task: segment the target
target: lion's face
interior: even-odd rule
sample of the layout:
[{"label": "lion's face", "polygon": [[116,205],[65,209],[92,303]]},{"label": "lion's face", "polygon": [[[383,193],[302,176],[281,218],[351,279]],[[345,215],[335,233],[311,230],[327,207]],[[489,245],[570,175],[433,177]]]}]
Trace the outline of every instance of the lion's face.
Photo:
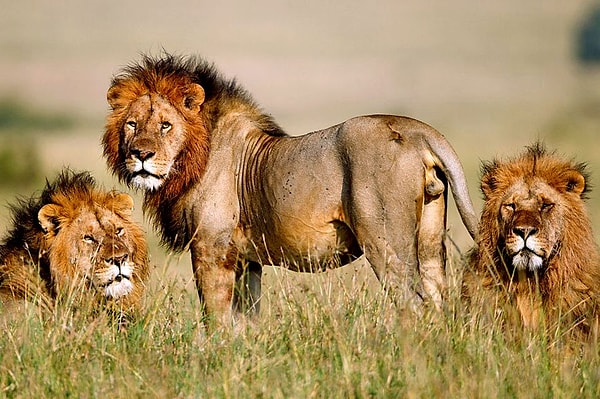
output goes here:
[{"label": "lion's face", "polygon": [[197,134],[198,126],[203,127],[199,113],[204,97],[204,90],[199,84],[187,84],[182,92],[175,91],[168,81],[160,81],[165,87],[160,90],[139,89],[137,83],[126,80],[115,84],[109,89],[107,97],[113,111],[109,118],[104,139],[104,150],[110,165],[127,183],[142,189],[153,191],[161,187],[173,172],[184,173],[187,166],[181,156],[182,153],[200,151],[190,144],[190,135]]},{"label": "lion's face", "polygon": [[503,255],[505,264],[513,267],[518,271],[540,271],[547,267],[550,260],[561,246],[567,226],[571,224],[575,209],[583,208],[582,194],[586,186],[584,176],[576,169],[562,167],[549,170],[547,174],[541,172],[545,166],[539,161],[540,172],[532,173],[535,163],[523,165],[519,163],[495,164],[489,166],[487,172],[482,178],[482,190],[486,200],[482,217],[481,229],[484,233],[484,240],[492,240]]},{"label": "lion's face", "polygon": [[145,241],[140,227],[129,219],[133,203],[132,198],[125,194],[118,194],[113,196],[109,203],[82,203],[74,208],[53,204],[45,205],[39,212],[39,221],[46,232],[47,250],[50,261],[52,277],[58,290],[62,292],[84,287],[110,300],[122,299],[142,289],[141,284],[147,272]]},{"label": "lion's face", "polygon": [[504,251],[513,266],[518,270],[533,271],[542,269],[553,252],[559,246],[565,210],[558,192],[543,181],[535,181],[530,184],[521,180],[509,189],[502,200],[499,215],[501,227],[501,237],[505,245]]},{"label": "lion's face", "polygon": [[125,164],[131,183],[136,186],[150,190],[156,190],[168,176],[173,166],[174,161],[180,151],[185,139],[184,120],[177,110],[166,100],[159,96],[145,95],[134,101],[131,105],[123,127],[123,136],[125,159]]},{"label": "lion's face", "polygon": [[481,189],[485,200],[479,226],[477,245],[470,254],[470,265],[465,270],[462,289],[462,294],[471,306],[480,301],[481,311],[490,308],[490,317],[511,320],[513,305],[525,327],[539,329],[544,319],[549,332],[587,330],[597,323],[598,291],[600,284],[600,261],[585,203],[588,188],[586,181],[588,175],[585,164],[562,158],[554,152],[548,152],[541,143],[536,143],[515,157],[484,162],[482,168]]}]

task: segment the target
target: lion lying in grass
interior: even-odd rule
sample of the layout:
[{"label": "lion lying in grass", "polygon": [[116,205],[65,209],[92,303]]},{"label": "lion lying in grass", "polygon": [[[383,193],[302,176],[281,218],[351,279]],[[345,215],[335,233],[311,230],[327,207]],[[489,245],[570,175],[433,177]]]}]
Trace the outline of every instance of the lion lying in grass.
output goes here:
[{"label": "lion lying in grass", "polygon": [[25,300],[34,302],[48,309],[52,308],[58,298],[75,299],[79,296],[84,299],[92,297],[99,303],[109,304],[125,312],[133,311],[139,307],[149,274],[146,241],[141,227],[132,220],[133,199],[129,195],[115,192],[105,192],[98,189],[92,177],[87,173],[75,173],[64,170],[53,183],[48,183],[40,196],[20,201],[12,207],[12,226],[0,246],[0,298],[4,306],[10,306],[12,302]]},{"label": "lion lying in grass", "polygon": [[130,66],[114,79],[107,95],[111,109],[103,138],[104,154],[112,171],[130,185],[145,190],[145,209],[153,217],[165,243],[175,252],[190,249],[198,293],[208,314],[221,324],[231,323],[233,312],[258,311],[262,264],[281,265],[297,271],[314,271],[346,264],[364,254],[380,280],[402,304],[419,309],[425,298],[440,306],[445,286],[445,238],[447,195],[450,187],[463,221],[472,236],[476,234],[477,223],[460,161],[447,140],[432,127],[410,118],[385,115],[357,117],[335,126],[298,137],[289,137],[234,80],[223,79],[213,66],[201,59],[166,55],[162,58],[144,57],[142,63]]},{"label": "lion lying in grass", "polygon": [[591,225],[584,204],[585,195],[589,190],[585,165],[562,159],[537,144],[527,149],[523,154],[509,160],[497,160],[484,164],[481,185],[485,203],[479,226],[479,238],[464,277],[464,294],[471,303],[482,299],[485,307],[498,309],[507,303],[514,308],[527,328],[537,328],[544,325],[548,328],[568,329],[576,326],[578,330],[586,332],[597,328],[600,287],[600,256],[593,237]]}]

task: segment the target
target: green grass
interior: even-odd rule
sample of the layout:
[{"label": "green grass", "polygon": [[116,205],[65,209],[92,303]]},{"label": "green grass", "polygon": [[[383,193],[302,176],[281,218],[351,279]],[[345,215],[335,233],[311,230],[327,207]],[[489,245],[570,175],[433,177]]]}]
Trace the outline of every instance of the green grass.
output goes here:
[{"label": "green grass", "polygon": [[421,317],[397,313],[381,291],[360,283],[347,285],[335,276],[317,276],[311,289],[285,274],[267,290],[262,316],[257,323],[236,334],[221,331],[208,334],[204,330],[196,296],[173,285],[152,289],[142,313],[124,332],[104,316],[93,318],[83,312],[74,314],[60,307],[49,319],[40,316],[32,309],[8,322],[0,339],[0,389],[3,397],[203,397],[267,397],[271,398],[312,397],[344,398],[353,397],[474,397],[497,398],[597,397],[600,393],[600,354],[596,346],[551,345],[538,336],[513,331],[505,332],[495,324],[479,325],[464,315],[455,299],[451,299],[448,314],[428,313]]}]

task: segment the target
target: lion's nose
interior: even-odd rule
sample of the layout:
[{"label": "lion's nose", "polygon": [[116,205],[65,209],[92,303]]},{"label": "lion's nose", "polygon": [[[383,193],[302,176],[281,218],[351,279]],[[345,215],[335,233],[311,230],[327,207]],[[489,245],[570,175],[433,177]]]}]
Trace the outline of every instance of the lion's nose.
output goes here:
[{"label": "lion's nose", "polygon": [[131,150],[132,155],[133,155],[142,162],[148,159],[153,157],[155,154],[155,152],[146,150],[136,149],[135,148]]},{"label": "lion's nose", "polygon": [[513,228],[513,233],[518,236],[525,240],[530,236],[534,235],[536,234],[538,230],[536,227],[530,226],[517,226]]},{"label": "lion's nose", "polygon": [[114,265],[118,267],[121,267],[126,261],[128,257],[128,254],[124,254],[120,256],[115,256],[105,259],[105,262],[110,265]]}]

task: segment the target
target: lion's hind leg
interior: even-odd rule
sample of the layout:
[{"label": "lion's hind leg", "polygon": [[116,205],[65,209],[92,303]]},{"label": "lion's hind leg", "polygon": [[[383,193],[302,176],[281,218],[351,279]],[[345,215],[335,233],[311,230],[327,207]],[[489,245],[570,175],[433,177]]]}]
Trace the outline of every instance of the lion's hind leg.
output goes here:
[{"label": "lion's hind leg", "polygon": [[254,317],[258,315],[260,310],[261,290],[262,265],[256,262],[244,260],[238,260],[236,271],[236,281],[233,298],[233,308],[235,313]]},{"label": "lion's hind leg", "polygon": [[[440,308],[444,299],[446,288],[446,278],[445,274],[446,252],[444,240],[445,236],[447,203],[445,184],[434,175],[435,171],[431,170],[426,177],[426,187],[418,232],[418,250],[419,272],[422,280],[425,293],[432,302],[436,308]],[[434,187],[443,188],[432,191]]]},{"label": "lion's hind leg", "polygon": [[[407,219],[401,222],[396,218],[384,218],[382,222],[377,222],[377,219],[373,219],[374,225],[363,226],[365,219],[357,230],[357,236],[362,247],[366,258],[374,271],[376,276],[397,306],[410,309],[416,313],[420,313],[423,305],[423,289],[421,279],[418,272],[417,241],[416,234],[416,221],[414,212],[406,212],[397,217]],[[398,224],[412,226],[411,231],[398,231],[393,227]]]}]

